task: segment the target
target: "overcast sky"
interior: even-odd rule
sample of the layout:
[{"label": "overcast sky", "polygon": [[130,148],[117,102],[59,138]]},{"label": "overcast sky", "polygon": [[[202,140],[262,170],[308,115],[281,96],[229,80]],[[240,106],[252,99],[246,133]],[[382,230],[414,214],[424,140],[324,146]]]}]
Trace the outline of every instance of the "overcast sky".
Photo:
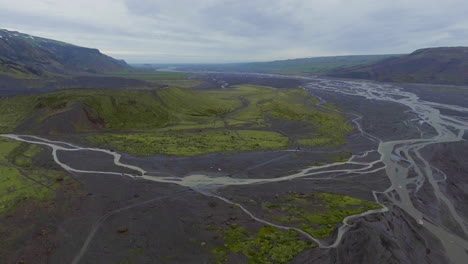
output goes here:
[{"label": "overcast sky", "polygon": [[278,59],[335,55],[407,53],[419,48],[439,46],[468,46],[468,0],[462,0],[73,0],[0,0],[0,28],[15,30],[34,35],[60,40],[82,46],[98,48],[104,53],[131,63],[216,62],[262,61]]}]

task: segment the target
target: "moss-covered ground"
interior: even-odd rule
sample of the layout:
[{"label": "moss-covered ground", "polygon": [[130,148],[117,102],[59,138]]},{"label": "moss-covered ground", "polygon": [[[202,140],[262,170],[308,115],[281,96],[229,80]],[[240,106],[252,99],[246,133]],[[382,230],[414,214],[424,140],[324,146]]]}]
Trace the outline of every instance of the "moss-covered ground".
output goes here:
[{"label": "moss-covered ground", "polygon": [[190,132],[182,131],[178,133],[165,132],[127,134],[113,134],[98,136],[94,136],[90,138],[91,142],[103,145],[107,145],[117,149],[121,149],[131,153],[136,153],[144,155],[158,154],[158,153],[171,155],[186,156],[192,156],[214,152],[233,151],[264,150],[285,148],[289,142],[288,138],[280,134],[269,131],[247,130],[206,130],[199,132]]},{"label": "moss-covered ground", "polygon": [[[252,199],[244,196],[234,197],[236,201],[241,202],[259,217],[276,224],[300,229],[319,239],[329,238],[346,217],[362,213],[371,210],[381,208],[379,204],[369,201],[338,194],[320,192],[314,193],[285,192],[271,197],[259,197]],[[254,229],[242,222],[235,223],[235,219],[221,225],[208,224],[205,229],[217,233],[216,237],[221,236],[224,244],[213,248],[212,252],[216,258],[217,263],[226,263],[235,255],[242,255],[251,263],[287,263],[305,250],[316,247],[315,243],[307,240],[294,230],[284,230],[271,226],[265,226],[259,229]]]},{"label": "moss-covered ground", "polygon": [[149,81],[172,80],[187,80],[189,76],[189,73],[179,72],[167,72],[163,71],[145,70],[130,70],[118,72],[113,72],[106,74],[112,76],[128,78]]},{"label": "moss-covered ground", "polygon": [[[302,89],[276,89],[268,87],[248,85],[242,85],[231,89],[198,91],[175,87],[170,87],[153,91],[133,90],[65,90],[44,94],[0,99],[0,133],[11,132],[25,121],[31,132],[46,120],[54,120],[55,116],[68,114],[67,123],[73,123],[74,130],[67,133],[100,132],[100,134],[88,137],[91,142],[104,144],[119,150],[144,155],[159,153],[182,155],[190,153],[194,155],[220,151],[229,151],[271,149],[282,149],[290,145],[294,147],[301,145],[307,147],[336,147],[345,143],[344,136],[352,127],[346,123],[343,116],[334,111],[327,111],[315,105],[319,102]],[[48,123],[50,133],[62,130],[52,127],[64,125],[63,119]],[[81,110],[88,120],[79,119],[77,112]],[[99,130],[94,126],[87,123],[100,123]],[[280,123],[281,129],[276,129]]]},{"label": "moss-covered ground", "polygon": [[212,252],[216,257],[216,263],[225,263],[229,258],[231,254],[241,254],[248,259],[248,263],[252,264],[256,263],[261,264],[276,264],[286,263],[290,261],[300,253],[308,248],[316,246],[309,242],[302,240],[298,232],[293,230],[281,230],[275,227],[265,226],[254,233],[241,226],[233,224],[229,227],[224,229],[217,230],[222,233],[225,244],[222,246],[213,248]]},{"label": "moss-covered ground", "polygon": [[0,98],[0,133],[12,132],[15,128],[28,118],[34,111],[34,96],[18,96],[14,98]]},{"label": "moss-covered ground", "polygon": [[328,193],[312,193],[308,194],[298,193],[290,193],[277,196],[274,201],[262,203],[262,207],[273,220],[278,223],[287,224],[301,229],[313,236],[321,239],[329,237],[347,216],[359,214],[371,210],[381,208],[379,204],[372,202],[351,197],[344,195]]},{"label": "moss-covered ground", "polygon": [[[157,94],[168,114],[168,120],[166,125],[151,133],[121,135],[103,134],[91,137],[90,140],[96,143],[103,143],[114,148],[137,154],[149,154],[160,153],[180,155],[195,155],[221,151],[257,150],[262,149],[284,149],[295,140],[289,136],[287,132],[281,131],[290,140],[284,141],[285,137],[278,135],[278,131],[271,131],[272,123],[284,120],[293,120],[309,127],[309,132],[301,134],[297,140],[299,144],[316,147],[321,146],[338,146],[344,144],[344,134],[350,131],[351,127],[345,123],[344,118],[334,112],[325,112],[314,107],[316,100],[301,89],[279,90],[266,87],[244,85],[230,90],[192,91],[184,89],[174,88],[161,90]],[[218,131],[205,131],[205,129],[218,129]],[[252,131],[260,129],[269,131]],[[278,139],[277,143],[270,139]],[[226,130],[232,131],[227,134]]]},{"label": "moss-covered ground", "polygon": [[35,253],[36,261],[27,263],[45,263],[44,256],[50,255],[50,250],[55,247],[53,236],[61,218],[70,211],[72,197],[76,197],[82,194],[80,185],[61,171],[50,168],[40,164],[35,159],[43,150],[36,146],[7,139],[0,137],[0,245],[0,263],[26,263],[21,259],[26,251]]},{"label": "moss-covered ground", "polygon": [[56,190],[60,189],[65,181],[69,181],[64,172],[38,167],[34,164],[33,159],[41,150],[39,147],[5,139],[0,136],[0,216],[3,214],[29,200],[39,201],[54,198]]},{"label": "moss-covered ground", "polygon": [[136,70],[116,72],[109,73],[105,76],[111,76],[142,80],[148,82],[156,84],[165,85],[184,88],[192,88],[197,86],[201,84],[201,81],[193,80],[190,79],[190,74],[181,72],[169,72],[149,70],[139,69],[141,70]]}]

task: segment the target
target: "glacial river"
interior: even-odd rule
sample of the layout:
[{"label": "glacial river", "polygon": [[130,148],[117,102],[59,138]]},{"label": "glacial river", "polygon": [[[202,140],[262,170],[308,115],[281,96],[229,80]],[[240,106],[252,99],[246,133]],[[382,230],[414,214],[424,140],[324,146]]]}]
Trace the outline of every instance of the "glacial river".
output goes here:
[{"label": "glacial river", "polygon": [[[212,196],[222,200],[227,203],[238,205],[244,212],[257,221],[284,229],[294,229],[323,248],[337,247],[345,233],[349,228],[348,221],[361,216],[376,213],[384,213],[388,210],[386,205],[391,204],[400,208],[431,233],[439,239],[445,250],[449,259],[456,264],[464,264],[468,257],[468,228],[465,219],[459,214],[450,200],[439,187],[439,183],[451,175],[445,175],[439,170],[433,167],[421,154],[421,150],[428,145],[443,143],[462,141],[465,133],[468,129],[468,122],[460,117],[441,114],[440,109],[445,109],[461,113],[468,114],[468,109],[460,106],[430,102],[422,100],[415,94],[404,90],[395,85],[367,82],[361,82],[320,79],[311,79],[315,81],[303,86],[305,90],[310,90],[312,94],[316,91],[362,97],[368,100],[375,100],[400,104],[406,106],[417,118],[416,123],[430,125],[436,132],[434,136],[427,136],[422,131],[419,138],[389,141],[382,141],[363,130],[359,122],[360,116],[352,120],[361,134],[378,143],[378,147],[353,156],[346,162],[338,162],[304,169],[297,173],[280,177],[267,179],[242,179],[227,177],[215,177],[208,175],[191,175],[183,177],[170,177],[147,173],[144,168],[121,162],[121,155],[112,151],[103,149],[81,147],[70,143],[50,140],[36,136],[7,134],[2,136],[16,140],[51,147],[54,161],[67,171],[78,173],[117,175],[158,182],[177,184],[197,191],[205,195]],[[275,224],[259,218],[240,204],[236,203],[218,195],[216,190],[225,186],[259,184],[305,178],[313,180],[322,175],[333,173],[348,174],[365,174],[374,173],[384,169],[392,185],[383,192],[373,191],[376,202],[382,205],[382,209],[369,211],[359,215],[350,216],[344,220],[333,243],[328,243],[312,237],[300,229]],[[73,168],[73,164],[67,164],[60,159],[60,153],[75,151],[94,151],[104,153],[113,156],[113,164],[132,170],[136,173],[125,173],[101,171],[90,168],[86,170]],[[425,181],[429,183],[440,205],[444,206],[451,218],[455,221],[462,233],[455,234],[442,224],[438,224],[429,216],[417,209],[412,198]],[[96,231],[106,218],[102,218],[94,227],[73,263],[78,263],[92,239]],[[373,152],[378,152],[381,156],[374,161],[358,161]],[[344,167],[344,165],[352,165],[352,169]]]}]

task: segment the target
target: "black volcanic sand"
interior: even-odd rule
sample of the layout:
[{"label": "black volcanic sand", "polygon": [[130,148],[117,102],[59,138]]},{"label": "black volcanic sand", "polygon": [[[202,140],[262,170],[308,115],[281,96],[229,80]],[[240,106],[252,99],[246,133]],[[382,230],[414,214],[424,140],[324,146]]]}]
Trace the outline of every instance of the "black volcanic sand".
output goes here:
[{"label": "black volcanic sand", "polygon": [[[72,151],[66,151],[58,150],[57,154],[60,160],[61,161],[67,164],[73,164],[73,168],[79,170],[90,170],[91,167],[95,171],[103,171],[121,173],[128,173],[135,174],[135,171],[123,167],[119,167],[115,166],[113,161],[114,157],[106,153],[93,151],[84,150]],[[70,162],[75,159],[81,162]]]},{"label": "black volcanic sand", "polygon": [[[207,230],[206,225],[226,227],[233,222],[254,231],[264,225],[254,221],[239,209],[212,197],[208,197],[188,188],[176,185],[136,180],[121,176],[74,173],[74,177],[82,183],[88,195],[82,199],[80,209],[59,226],[59,245],[50,257],[50,263],[70,263],[78,252],[93,226],[98,228],[80,263],[214,263],[211,249],[224,243],[218,232]],[[439,241],[398,208],[390,207],[388,213],[379,213],[353,220],[354,225],[344,236],[340,246],[335,249],[310,249],[300,254],[292,263],[446,263]],[[141,167],[151,174],[179,177],[191,174],[204,174],[212,176],[228,176],[238,178],[272,178],[291,174],[309,166],[329,161],[334,157],[330,153],[348,150],[356,154],[377,148],[377,144],[356,130],[348,135],[348,145],[338,149],[306,150],[287,152],[283,151],[211,154],[197,157],[170,157],[159,155],[151,157],[140,157],[124,154],[122,161]],[[221,196],[241,201],[250,197],[267,201],[276,195],[288,192],[328,192],[348,195],[367,200],[373,200],[372,191],[384,191],[390,184],[383,170],[378,172],[361,175],[350,174],[346,175],[328,174],[335,179],[299,179],[263,184],[225,187],[216,190]],[[409,121],[415,117],[402,105],[367,100],[363,98],[311,91],[328,101],[335,103],[349,114],[349,120],[354,118],[353,113],[363,116],[360,122],[365,131],[383,140],[419,138],[421,132]],[[457,203],[458,209],[466,213],[466,181],[461,180],[466,173],[466,151],[461,156],[456,154],[464,146],[436,146],[427,150],[433,164],[449,175],[446,190]],[[88,155],[84,150],[79,159],[69,153],[60,156],[60,160],[76,168],[124,171],[115,168],[108,157]],[[244,77],[237,75],[225,79],[230,85],[244,83],[274,86],[276,79]],[[279,78],[284,82],[275,87],[297,87],[302,81]],[[372,161],[380,158],[374,152],[359,161]],[[83,144],[80,139],[72,136],[57,137]],[[246,263],[245,257],[233,258],[230,263]],[[434,132],[421,126],[427,136]],[[425,195],[426,191],[423,187],[419,195]],[[249,207],[254,214],[261,212]]]},{"label": "black volcanic sand", "polygon": [[[447,177],[447,181],[441,181],[439,185],[444,193],[454,204],[458,212],[459,212],[466,218],[468,218],[468,169],[468,142],[462,142],[450,143],[433,145],[426,147],[423,152],[424,157],[428,159],[432,165],[443,172],[440,177],[441,180]],[[450,221],[450,219],[440,219],[440,221]],[[455,230],[459,227],[456,226],[452,226]]]},{"label": "black volcanic sand", "polygon": [[415,222],[397,207],[390,207],[390,212],[383,214],[377,214],[369,215],[353,221],[353,226],[344,237],[339,247],[335,249],[314,249],[299,256],[293,263],[305,263],[309,264],[322,263],[408,263],[449,263],[441,251],[441,244],[430,234],[422,227]]},{"label": "black volcanic sand", "polygon": [[399,84],[396,86],[403,87],[410,92],[415,93],[422,99],[428,101],[441,103],[445,103],[453,105],[457,105],[465,107],[468,107],[468,86],[460,86],[442,85],[420,84]]},{"label": "black volcanic sand", "polygon": [[[336,94],[328,92],[312,90],[311,93],[319,96],[327,101],[332,102],[344,109],[346,113],[354,113],[363,116],[362,120],[360,122],[364,131],[384,141],[419,138],[421,134],[410,120],[416,117],[410,112],[408,112],[410,109],[403,105],[375,100],[370,100],[360,97]],[[436,134],[435,132],[430,126],[423,126],[419,128],[423,129],[427,136]],[[353,145],[353,142],[348,143]]]}]

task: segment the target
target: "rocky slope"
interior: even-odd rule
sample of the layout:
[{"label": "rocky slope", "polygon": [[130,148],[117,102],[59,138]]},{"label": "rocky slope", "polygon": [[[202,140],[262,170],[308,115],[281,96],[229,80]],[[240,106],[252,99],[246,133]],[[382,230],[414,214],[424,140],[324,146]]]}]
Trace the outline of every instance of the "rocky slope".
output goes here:
[{"label": "rocky slope", "polygon": [[123,70],[129,68],[125,61],[117,60],[103,54],[98,49],[85,48],[62,42],[29,35],[17,32],[0,29],[0,73],[21,77],[28,76],[39,76],[61,74],[86,73],[97,73]]},{"label": "rocky slope", "polygon": [[396,58],[392,58],[364,66],[357,66],[337,71],[327,74],[332,77],[353,78],[366,79],[390,82],[423,83],[441,84],[468,85],[468,47],[441,47],[439,48],[430,48],[417,50],[410,54]]}]

